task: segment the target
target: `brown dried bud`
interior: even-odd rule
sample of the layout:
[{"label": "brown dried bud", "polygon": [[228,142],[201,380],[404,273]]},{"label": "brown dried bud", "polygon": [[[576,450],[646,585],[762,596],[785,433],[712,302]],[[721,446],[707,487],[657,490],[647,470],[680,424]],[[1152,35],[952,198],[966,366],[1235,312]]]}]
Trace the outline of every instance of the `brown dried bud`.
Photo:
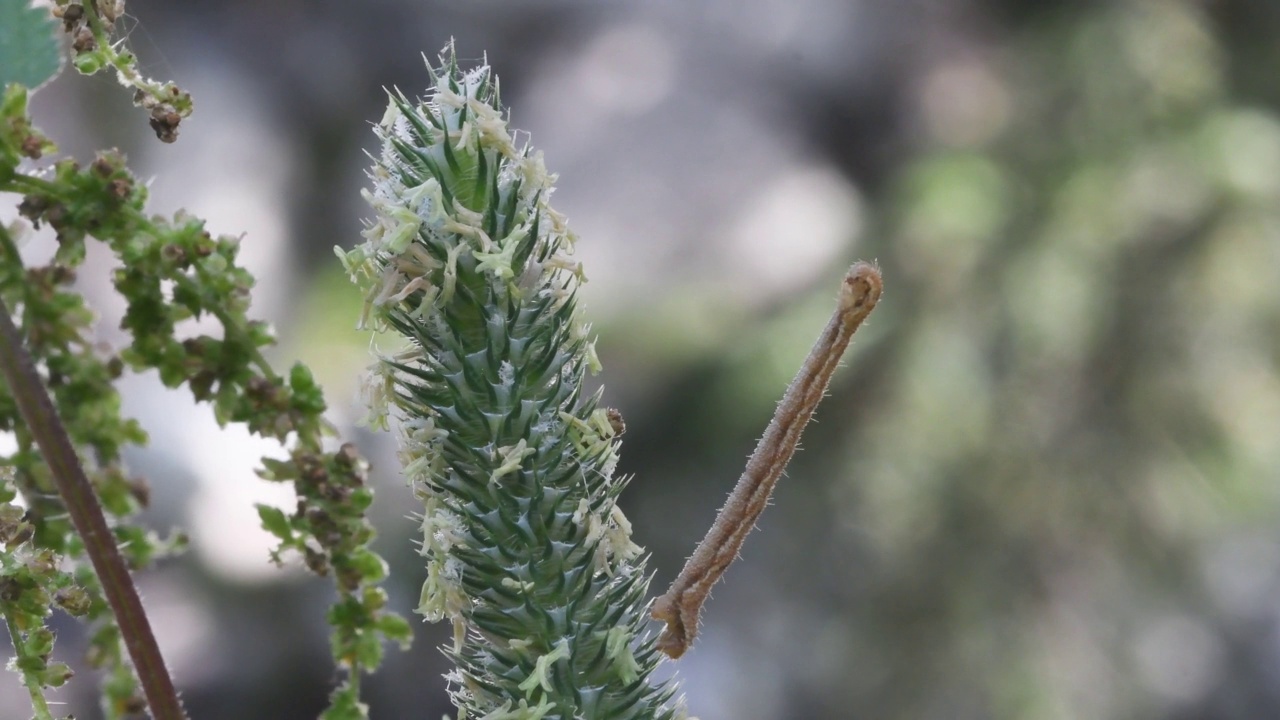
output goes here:
[{"label": "brown dried bud", "polygon": [[151,110],[150,124],[157,136],[162,142],[169,143],[176,141],[178,133],[178,127],[181,121],[181,115],[170,105],[160,105]]},{"label": "brown dried bud", "polygon": [[61,263],[57,263],[49,266],[49,274],[48,276],[53,283],[59,285],[66,285],[75,281],[77,276],[75,268]]},{"label": "brown dried bud", "polygon": [[56,590],[54,597],[54,602],[67,613],[75,617],[84,616],[90,609],[92,600],[87,592],[79,586],[71,586]]},{"label": "brown dried bud", "polygon": [[170,243],[161,248],[161,256],[167,261],[179,266],[185,266],[187,263],[187,253],[185,249],[177,244]]},{"label": "brown dried bud", "polygon": [[147,710],[148,706],[144,697],[135,694],[124,700],[122,704],[125,713],[131,715],[139,715],[143,713]]},{"label": "brown dried bud", "polygon": [[124,11],[124,4],[123,0],[98,0],[97,5],[99,14],[104,20],[109,25],[113,24]]},{"label": "brown dried bud", "polygon": [[54,17],[60,17],[63,21],[64,27],[64,31],[69,33],[84,19],[84,9],[82,5],[77,3],[73,3],[63,7],[55,7],[53,11]]},{"label": "brown dried bud", "polygon": [[22,155],[31,159],[38,159],[43,155],[44,139],[36,134],[31,134],[22,139],[20,147],[20,151]]},{"label": "brown dried bud", "polygon": [[141,508],[145,508],[149,507],[151,492],[150,484],[144,478],[134,478],[129,481],[129,489],[130,493],[138,503]]},{"label": "brown dried bud", "polygon": [[97,41],[92,32],[88,27],[81,27],[75,34],[72,45],[72,49],[78,54],[80,53],[91,52],[97,49]]},{"label": "brown dried bud", "polygon": [[39,229],[40,225],[40,221],[49,207],[49,201],[42,197],[27,195],[20,203],[18,207],[19,214],[23,217],[33,222],[35,229]]},{"label": "brown dried bud", "polygon": [[617,408],[607,408],[606,412],[608,421],[613,431],[615,437],[623,435],[627,429],[621,413]]},{"label": "brown dried bud", "polygon": [[133,185],[131,180],[127,178],[118,178],[111,181],[109,186],[112,196],[120,200],[124,200],[128,198],[131,193]]},{"label": "brown dried bud", "polygon": [[323,552],[315,550],[309,546],[304,548],[304,562],[309,569],[318,576],[325,576],[328,574],[330,567],[327,557]]},{"label": "brown dried bud", "polygon": [[92,172],[102,178],[110,178],[116,171],[116,167],[111,158],[106,155],[98,155],[90,166]]}]

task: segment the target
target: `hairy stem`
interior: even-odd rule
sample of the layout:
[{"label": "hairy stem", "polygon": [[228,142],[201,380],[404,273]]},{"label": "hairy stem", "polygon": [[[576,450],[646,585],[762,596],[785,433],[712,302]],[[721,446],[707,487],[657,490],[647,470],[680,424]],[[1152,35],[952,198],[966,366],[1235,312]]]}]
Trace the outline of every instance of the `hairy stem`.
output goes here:
[{"label": "hairy stem", "polygon": [[658,648],[673,658],[679,658],[691,645],[696,635],[700,610],[711,589],[738,555],[740,548],[767,504],[773,489],[797,448],[803,431],[825,393],[829,381],[854,333],[874,308],[882,292],[882,281],[879,271],[870,264],[859,262],[851,267],[842,283],[836,311],[786,392],[734,489],[709,530],[667,592],[654,602],[651,613],[653,618],[667,622],[667,626],[658,642]]}]

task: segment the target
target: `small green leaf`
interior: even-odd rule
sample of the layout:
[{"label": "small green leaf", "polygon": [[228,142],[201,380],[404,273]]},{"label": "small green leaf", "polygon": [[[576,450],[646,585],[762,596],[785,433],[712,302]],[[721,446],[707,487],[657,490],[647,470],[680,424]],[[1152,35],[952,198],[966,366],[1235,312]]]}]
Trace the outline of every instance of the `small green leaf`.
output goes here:
[{"label": "small green leaf", "polygon": [[358,572],[364,582],[379,582],[387,576],[387,566],[385,560],[372,551],[366,548],[361,548],[352,553],[349,562],[352,568]]},{"label": "small green leaf", "polygon": [[284,542],[291,542],[293,538],[293,531],[286,516],[283,511],[277,508],[261,504],[257,504],[256,507],[264,529]]},{"label": "small green leaf", "polygon": [[48,656],[52,651],[55,638],[54,634],[47,627],[40,627],[28,634],[28,640],[26,646],[26,651],[33,655],[43,657]]},{"label": "small green leaf", "polygon": [[412,640],[412,627],[406,619],[396,614],[388,613],[380,616],[376,623],[377,629],[389,640],[399,643],[403,649],[407,649]]},{"label": "small green leaf", "polygon": [[35,89],[54,77],[61,68],[62,57],[56,40],[57,26],[47,9],[35,9],[28,0],[0,0],[0,88],[13,82]]},{"label": "small green leaf", "polygon": [[[350,597],[344,597],[330,607],[327,613],[327,622],[337,629],[348,629],[356,627],[365,623],[368,616],[367,612],[357,599]],[[341,653],[346,651],[335,646],[335,650]],[[341,654],[337,657],[341,661]]]},{"label": "small green leaf", "polygon": [[49,665],[41,675],[40,679],[44,686],[54,688],[60,687],[66,683],[75,674],[66,663],[60,662],[56,662]]},{"label": "small green leaf", "polygon": [[104,62],[98,53],[90,52],[77,54],[73,60],[73,64],[77,71],[85,75],[91,75],[96,73],[103,67]]},{"label": "small green leaf", "polygon": [[358,663],[363,668],[372,669],[380,666],[384,653],[381,636],[373,633],[361,633],[356,642],[355,650]]},{"label": "small green leaf", "polygon": [[291,368],[289,384],[294,393],[293,402],[296,409],[302,412],[317,414],[321,413],[326,409],[322,389],[317,385],[309,368],[301,363],[297,363]]},{"label": "small green leaf", "polygon": [[0,99],[0,115],[6,118],[21,118],[26,117],[29,92],[26,87],[19,85],[12,85],[4,88],[3,95]]},{"label": "small green leaf", "polygon": [[320,716],[321,720],[368,720],[367,707],[359,701],[355,690],[348,685],[344,685],[336,690],[331,696],[329,708]]},{"label": "small green leaf", "polygon": [[296,393],[302,393],[311,391],[316,388],[316,384],[312,375],[308,367],[301,363],[295,363],[292,367],[290,373],[290,385]]},{"label": "small green leaf", "polygon": [[262,461],[263,465],[263,469],[258,473],[260,477],[267,480],[278,481],[295,480],[298,476],[298,469],[295,463],[289,460],[283,460],[263,457]]},{"label": "small green leaf", "polygon": [[349,505],[353,512],[362,513],[372,504],[374,498],[371,490],[367,488],[360,488],[353,492],[348,501]]}]

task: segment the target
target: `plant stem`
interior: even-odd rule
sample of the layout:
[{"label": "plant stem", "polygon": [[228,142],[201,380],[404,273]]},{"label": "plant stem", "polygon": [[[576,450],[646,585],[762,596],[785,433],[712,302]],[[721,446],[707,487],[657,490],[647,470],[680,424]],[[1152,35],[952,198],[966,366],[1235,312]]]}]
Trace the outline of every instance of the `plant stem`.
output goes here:
[{"label": "plant stem", "polygon": [[57,415],[31,359],[22,346],[22,339],[10,316],[7,306],[0,298],[0,370],[10,387],[21,414],[51,470],[53,479],[71,520],[80,536],[112,610],[155,720],[185,720],[186,716],[178,699],[135,587],[99,504],[93,488]]},{"label": "plant stem", "polygon": [[61,196],[61,189],[55,184],[41,178],[23,174],[16,174],[6,183],[0,186],[0,191],[8,192],[23,193],[38,191],[54,196]]},{"label": "plant stem", "polygon": [[836,311],[785,394],[738,482],[704,539],[697,547],[668,591],[654,601],[651,617],[667,622],[667,626],[658,642],[658,648],[675,660],[685,653],[696,636],[700,611],[712,588],[738,555],[743,543],[766,506],[773,489],[799,444],[802,433],[824,395],[832,375],[853,335],[876,305],[882,292],[882,279],[877,267],[860,261],[851,267],[842,283]]},{"label": "plant stem", "polygon": [[124,85],[136,88],[161,101],[165,100],[160,84],[142,77],[138,72],[131,57],[127,58],[120,54],[112,42],[111,31],[99,13],[96,0],[83,3],[85,17],[97,44],[107,57],[112,68],[118,72]]}]

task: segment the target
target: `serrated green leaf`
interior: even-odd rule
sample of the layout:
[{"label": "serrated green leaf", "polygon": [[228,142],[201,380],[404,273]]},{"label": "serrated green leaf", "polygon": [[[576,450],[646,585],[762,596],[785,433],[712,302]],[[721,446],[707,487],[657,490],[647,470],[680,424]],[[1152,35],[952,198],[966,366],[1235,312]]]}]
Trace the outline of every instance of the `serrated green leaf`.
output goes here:
[{"label": "serrated green leaf", "polygon": [[57,25],[47,9],[34,9],[28,0],[0,0],[0,88],[12,82],[31,88],[36,88],[53,78],[61,68],[62,56],[56,39]]}]

